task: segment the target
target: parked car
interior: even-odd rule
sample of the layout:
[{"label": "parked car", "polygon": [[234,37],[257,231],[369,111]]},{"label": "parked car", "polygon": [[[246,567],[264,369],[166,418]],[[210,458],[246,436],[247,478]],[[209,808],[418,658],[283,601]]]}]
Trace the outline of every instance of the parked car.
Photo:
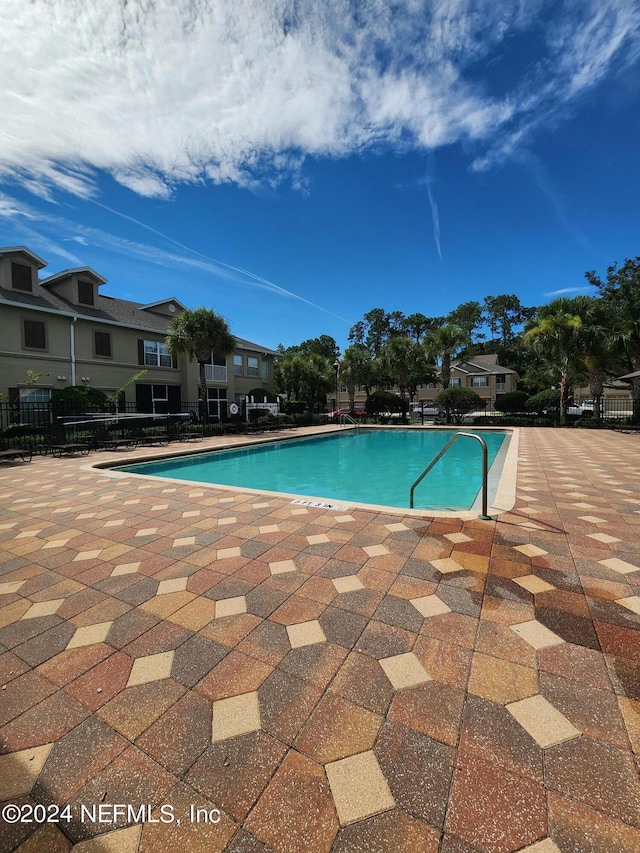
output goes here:
[{"label": "parked car", "polygon": [[347,415],[356,418],[365,418],[368,416],[366,410],[362,408],[356,408],[353,412],[348,408],[341,408],[332,412],[331,418],[336,419],[343,415]]},{"label": "parked car", "polygon": [[432,417],[436,417],[441,414],[440,410],[436,407],[430,404],[425,404],[422,406],[414,406],[412,413],[412,417],[420,417],[422,416],[431,418]]},{"label": "parked car", "polygon": [[[592,414],[594,411],[594,400],[584,400],[580,404],[572,403],[567,407],[567,415],[574,416],[581,416],[585,414]],[[604,405],[603,401],[600,401],[600,412],[604,414]]]}]

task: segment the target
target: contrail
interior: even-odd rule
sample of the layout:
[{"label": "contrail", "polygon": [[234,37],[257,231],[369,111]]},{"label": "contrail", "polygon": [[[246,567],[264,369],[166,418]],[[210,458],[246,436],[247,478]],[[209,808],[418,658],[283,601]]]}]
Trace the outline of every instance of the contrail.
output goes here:
[{"label": "contrail", "polygon": [[205,260],[250,278],[272,290],[279,295],[295,299],[326,313],[346,323],[351,323],[347,319],[270,281],[248,270],[219,260],[198,251],[182,243],[152,227],[132,217],[93,199],[87,199],[93,204],[98,206],[111,213],[129,221],[188,252],[200,257]]},{"label": "contrail", "polygon": [[425,181],[432,214],[433,226],[433,234],[438,253],[441,261],[443,260],[440,241],[440,223],[438,206],[433,192],[432,187],[435,179],[434,175],[435,171],[435,159],[433,153],[429,153],[429,169],[425,177]]}]

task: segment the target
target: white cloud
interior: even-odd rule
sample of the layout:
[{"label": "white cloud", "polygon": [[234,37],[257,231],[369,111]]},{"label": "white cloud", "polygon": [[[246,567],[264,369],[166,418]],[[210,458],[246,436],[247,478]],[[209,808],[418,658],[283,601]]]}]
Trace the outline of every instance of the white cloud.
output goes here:
[{"label": "white cloud", "polygon": [[586,291],[590,289],[588,286],[576,287],[563,288],[542,294],[547,297],[550,296],[554,297],[566,295],[572,293],[578,293]]},{"label": "white cloud", "polygon": [[13,230],[25,236],[25,243],[36,244],[48,252],[63,258],[76,266],[85,265],[82,261],[51,238],[47,234],[73,234],[63,239],[85,245],[89,243],[95,248],[108,250],[129,259],[137,259],[145,263],[182,270],[196,270],[202,274],[235,283],[236,286],[257,288],[276,296],[300,302],[330,315],[346,324],[348,320],[323,306],[309,300],[282,286],[244,268],[216,259],[190,248],[167,235],[131,217],[96,202],[101,207],[131,222],[174,245],[178,251],[166,251],[155,246],[123,238],[102,230],[69,220],[59,214],[45,214],[0,192],[0,222],[3,218],[10,220]]},{"label": "white cloud", "polygon": [[[515,146],[617,68],[636,61],[640,50],[638,0],[587,0],[554,4],[536,0],[398,0],[349,4],[341,0],[67,0],[4,0],[0,103],[5,128],[0,137],[0,178],[16,181],[50,201],[55,187],[89,199],[97,194],[97,170],[103,170],[140,195],[164,198],[181,182],[230,181],[246,186],[287,177],[296,185],[305,185],[300,171],[306,155],[340,157],[379,143],[428,149],[469,139],[484,146],[475,166],[481,169],[511,154]],[[478,69],[499,56],[508,39],[543,23],[545,37],[543,53],[515,87],[490,95]]]}]

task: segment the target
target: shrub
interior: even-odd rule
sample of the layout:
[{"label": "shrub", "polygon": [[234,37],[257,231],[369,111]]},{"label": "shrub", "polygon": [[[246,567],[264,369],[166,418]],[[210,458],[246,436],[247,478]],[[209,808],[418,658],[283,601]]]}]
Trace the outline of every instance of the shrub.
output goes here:
[{"label": "shrub", "polygon": [[548,412],[553,413],[559,412],[560,408],[560,393],[558,390],[550,389],[541,392],[529,398],[526,403],[526,409],[540,416]]},{"label": "shrub", "polygon": [[383,412],[388,412],[395,413],[406,412],[407,408],[406,401],[399,396],[389,391],[380,390],[371,393],[365,402],[365,408],[369,416],[376,416]]},{"label": "shrub", "polygon": [[62,389],[53,389],[51,396],[52,408],[55,415],[71,412],[79,414],[90,412],[110,412],[111,406],[105,393],[97,389],[85,386],[70,386]]},{"label": "shrub", "polygon": [[522,413],[527,411],[526,407],[526,403],[530,396],[523,391],[515,391],[506,393],[496,398],[494,405],[495,411],[511,414]]},{"label": "shrub", "polygon": [[475,392],[470,389],[458,387],[451,387],[440,392],[436,397],[433,404],[445,413],[447,423],[461,424],[465,414],[478,409],[484,409],[487,403]]}]

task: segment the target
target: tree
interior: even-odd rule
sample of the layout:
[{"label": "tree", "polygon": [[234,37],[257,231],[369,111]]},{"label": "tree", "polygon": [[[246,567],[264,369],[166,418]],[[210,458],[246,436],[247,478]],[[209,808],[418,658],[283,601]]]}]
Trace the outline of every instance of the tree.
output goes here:
[{"label": "tree", "polygon": [[621,372],[619,359],[620,349],[620,339],[611,333],[615,322],[613,313],[605,300],[587,296],[579,296],[574,299],[575,310],[583,322],[577,338],[579,364],[587,380],[594,403],[593,418],[597,424],[601,418],[601,402],[604,392],[604,383],[608,376]]},{"label": "tree", "polygon": [[286,394],[288,402],[299,401],[305,366],[305,358],[298,351],[296,347],[291,347],[286,350],[278,348],[281,353],[274,361],[274,385],[277,392]]},{"label": "tree", "polygon": [[514,327],[520,325],[530,318],[534,309],[525,308],[516,295],[504,295],[496,296],[487,296],[484,300],[484,312],[486,322],[491,332],[492,340],[497,336],[503,346],[507,347],[514,337]]},{"label": "tree", "polygon": [[[640,255],[634,259],[626,259],[620,268],[615,262],[608,268],[606,280],[602,281],[594,270],[585,273],[585,277],[593,286],[597,287],[605,303],[613,311],[614,325],[614,333],[620,342],[626,364],[626,372],[634,372],[640,370]],[[633,419],[634,423],[640,423],[640,377],[632,379]]]},{"label": "tree", "polygon": [[345,350],[341,365],[345,365],[345,374],[340,373],[343,382],[348,386],[350,381],[354,383],[353,392],[355,397],[355,386],[359,385],[363,387],[368,398],[374,387],[380,385],[380,365],[372,356],[371,352],[362,344],[354,344]]},{"label": "tree", "polygon": [[449,314],[446,318],[446,323],[461,329],[466,335],[469,341],[472,341],[474,334],[479,328],[483,321],[481,304],[476,301],[470,301],[460,305]]},{"label": "tree", "polygon": [[458,424],[462,423],[464,415],[472,411],[480,409],[484,410],[486,406],[486,402],[475,392],[470,389],[459,387],[453,387],[441,391],[436,397],[433,404],[445,413],[446,423],[451,423]]},{"label": "tree", "polygon": [[315,408],[319,411],[324,409],[327,394],[332,390],[334,381],[334,372],[333,365],[330,359],[317,353],[312,353],[306,356],[302,356],[302,380],[300,393],[312,412]]},{"label": "tree", "polygon": [[393,413],[402,413],[406,412],[406,402],[399,396],[390,391],[380,390],[371,394],[367,399],[365,403],[365,407],[369,416],[376,416],[386,412]]},{"label": "tree", "polygon": [[349,332],[348,340],[355,344],[361,344],[367,347],[374,357],[379,357],[383,347],[391,336],[401,331],[401,325],[405,316],[399,311],[387,313],[381,308],[375,308],[365,314],[363,319],[354,325]]},{"label": "tree", "polygon": [[403,399],[408,393],[409,399],[413,399],[419,384],[435,380],[435,372],[429,363],[427,350],[425,345],[417,343],[405,335],[395,335],[389,339],[382,352],[381,359],[385,371],[393,385],[399,387]]},{"label": "tree", "polygon": [[520,391],[515,391],[502,394],[496,398],[494,405],[495,410],[507,414],[518,414],[526,411],[526,403],[530,397],[526,392]]},{"label": "tree", "polygon": [[433,335],[432,344],[434,351],[441,361],[441,383],[445,391],[449,386],[452,360],[461,350],[463,346],[467,343],[468,339],[465,333],[457,327],[449,324],[438,329]]},{"label": "tree", "polygon": [[566,425],[566,412],[570,388],[578,352],[578,335],[583,325],[580,317],[576,312],[574,300],[559,298],[540,308],[537,319],[525,332],[524,341],[553,365],[559,375],[560,405],[560,426]]},{"label": "tree", "polygon": [[410,337],[417,343],[422,343],[426,337],[432,335],[436,329],[440,327],[444,322],[444,318],[440,317],[433,318],[427,317],[423,314],[419,313],[413,313],[402,320],[401,325],[401,331]]},{"label": "tree", "polygon": [[317,354],[325,357],[333,363],[340,356],[340,350],[334,338],[328,335],[322,335],[316,338],[306,340],[299,344],[297,348],[302,355],[306,355]]},{"label": "tree", "polygon": [[195,360],[199,366],[200,392],[200,405],[204,419],[208,420],[208,397],[205,365],[210,361],[212,353],[224,359],[232,353],[236,345],[236,340],[230,331],[226,320],[210,309],[201,307],[193,310],[186,310],[171,320],[166,341],[167,346],[172,356],[184,355],[191,360]]}]

